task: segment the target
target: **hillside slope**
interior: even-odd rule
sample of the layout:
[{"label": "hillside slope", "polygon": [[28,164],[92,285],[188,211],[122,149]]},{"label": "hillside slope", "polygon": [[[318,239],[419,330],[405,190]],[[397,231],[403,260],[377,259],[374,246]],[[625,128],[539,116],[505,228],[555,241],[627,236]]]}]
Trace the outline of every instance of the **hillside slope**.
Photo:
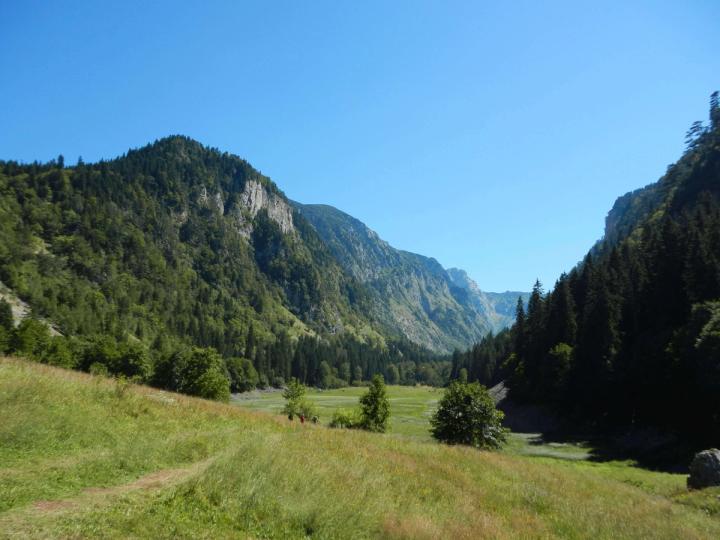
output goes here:
[{"label": "hillside slope", "polygon": [[522,298],[525,305],[529,297],[529,292],[507,291],[499,293],[483,291],[474,280],[470,278],[464,270],[456,268],[448,268],[447,272],[454,284],[468,292],[470,301],[479,312],[486,314],[492,330],[497,333],[515,323],[515,318],[518,298]]},{"label": "hillside slope", "polygon": [[0,480],[0,538],[95,537],[209,538],[226,537],[313,538],[479,538],[555,537],[576,538],[717,538],[720,534],[716,489],[687,494],[683,476],[542,458],[527,458],[308,425],[292,424],[285,419],[141,387],[12,359],[0,359]]},{"label": "hillside slope", "polygon": [[[432,353],[413,343],[375,317],[366,288],[338,264],[313,227],[292,206],[275,184],[240,158],[205,146],[186,137],[175,136],[162,139],[110,161],[66,167],[61,156],[48,164],[0,162],[0,278],[10,296],[22,300],[35,317],[50,321],[67,340],[54,340],[52,347],[65,349],[63,364],[87,370],[91,364],[103,364],[112,372],[135,376],[112,358],[117,347],[137,349],[143,376],[161,386],[173,385],[178,353],[191,346],[211,347],[237,366],[249,359],[253,366],[226,370],[253,385],[279,384],[293,376],[309,384],[369,377],[385,370],[390,362],[424,362]],[[0,350],[41,358],[47,339],[14,339],[13,350],[0,343]],[[158,377],[160,363],[171,367]],[[89,340],[97,353],[87,354]]]},{"label": "hillside slope", "polygon": [[546,295],[537,288],[531,296],[526,317],[519,321],[514,342],[513,373],[509,380],[512,398],[549,404],[582,420],[585,429],[589,426],[634,429],[643,426],[682,434],[682,439],[700,447],[720,444],[720,338],[720,108],[717,91],[711,98],[710,125],[696,131],[684,154],[657,183],[619,198],[608,216],[604,241],[591,249],[582,264],[560,277],[553,291]]},{"label": "hillside slope", "polygon": [[257,335],[269,339],[281,328],[294,334],[335,331],[339,328],[369,328],[369,321],[348,297],[353,284],[337,266],[312,229],[292,209],[278,187],[243,160],[182,137],[168,137],[112,161],[66,168],[59,163],[26,166],[8,162],[0,164],[0,278],[40,314],[56,322],[68,334],[129,333],[150,342],[163,333],[190,337],[196,344],[211,345],[229,354],[243,353],[237,342],[253,324]]},{"label": "hillside slope", "polygon": [[[509,318],[496,310],[497,302],[477,289],[469,288],[469,281],[459,282],[434,259],[393,248],[359,220],[331,206],[293,203],[295,207],[315,228],[338,262],[347,272],[370,290],[372,311],[378,319],[410,340],[433,350],[448,352],[455,348],[463,348],[482,339],[489,331],[498,331],[507,325]],[[518,298],[516,294],[512,301],[512,311]]]}]

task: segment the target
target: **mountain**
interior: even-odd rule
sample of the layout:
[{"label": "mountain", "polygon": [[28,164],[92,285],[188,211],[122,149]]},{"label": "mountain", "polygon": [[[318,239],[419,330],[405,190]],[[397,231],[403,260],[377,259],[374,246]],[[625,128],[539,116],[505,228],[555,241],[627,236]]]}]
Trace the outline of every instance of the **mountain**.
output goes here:
[{"label": "mountain", "polygon": [[[326,205],[306,205],[294,202],[296,210],[310,222],[342,268],[370,292],[371,313],[387,327],[413,342],[435,351],[446,352],[480,341],[487,333],[505,327],[509,321],[503,302],[510,293],[488,296],[476,289],[472,290],[460,283],[434,259],[393,248],[359,220],[333,207]],[[516,294],[511,303],[514,314]]]},{"label": "mountain", "polygon": [[691,444],[712,445],[720,444],[720,306],[720,106],[717,92],[712,95],[709,126],[694,125],[685,154],[656,183],[618,198],[607,217],[605,236],[569,274],[563,274],[548,295],[537,287],[530,296],[527,312],[515,325],[512,362],[508,363],[510,394],[514,399],[550,405],[584,422],[583,426],[614,427],[651,427],[682,434]]},{"label": "mountain", "polygon": [[[213,356],[185,352],[192,346],[211,347],[223,358],[221,379],[229,375],[234,389],[297,378],[309,384],[335,385],[368,378],[392,364],[400,367],[398,380],[408,383],[442,381],[442,365],[415,371],[416,364],[431,362],[433,353],[409,341],[374,317],[375,309],[363,284],[343,269],[317,233],[272,181],[237,156],[206,147],[187,137],[173,135],[109,161],[66,167],[62,156],[48,164],[0,162],[0,277],[5,297],[24,302],[33,314],[16,329],[12,323],[12,306],[0,302],[0,308],[10,313],[8,328],[0,328],[0,350],[83,369],[99,369],[140,378],[171,389],[182,389],[181,373],[188,361],[217,365]],[[61,336],[51,337],[36,320],[48,320]]]},{"label": "mountain", "polygon": [[358,220],[330,207],[291,203],[277,185],[239,157],[207,147],[187,137],[170,136],[106,162],[66,166],[62,157],[47,164],[0,161],[0,281],[12,302],[23,302],[33,319],[51,323],[56,340],[31,321],[16,329],[0,330],[0,350],[42,359],[62,358],[61,365],[126,374],[175,390],[181,389],[181,365],[209,356],[186,352],[192,345],[216,350],[235,389],[298,378],[307,384],[336,385],[368,378],[376,372],[397,374],[397,382],[439,384],[449,376],[450,362],[436,362],[438,354],[469,346],[508,320],[501,299],[484,292],[482,305],[468,288],[458,285],[436,260],[392,248]]},{"label": "mountain", "polygon": [[[258,334],[272,334],[281,326],[296,334],[331,331],[346,327],[358,332],[369,331],[369,322],[349,297],[353,284],[338,267],[310,226],[296,214],[278,187],[243,160],[182,137],[170,137],[108,162],[74,167],[2,164],[2,279],[38,311],[70,333],[127,332],[152,338],[169,329],[232,352],[233,345],[218,342],[236,333],[232,326],[248,327],[252,324]],[[61,294],[46,290],[62,283],[70,285]]]},{"label": "mountain", "polygon": [[497,333],[510,326],[515,322],[517,303],[519,297],[523,299],[523,303],[527,304],[529,293],[516,291],[506,291],[501,293],[487,292],[481,290],[475,281],[470,278],[464,270],[456,268],[448,268],[447,272],[454,284],[468,292],[471,301],[478,311],[486,314],[493,332]]}]

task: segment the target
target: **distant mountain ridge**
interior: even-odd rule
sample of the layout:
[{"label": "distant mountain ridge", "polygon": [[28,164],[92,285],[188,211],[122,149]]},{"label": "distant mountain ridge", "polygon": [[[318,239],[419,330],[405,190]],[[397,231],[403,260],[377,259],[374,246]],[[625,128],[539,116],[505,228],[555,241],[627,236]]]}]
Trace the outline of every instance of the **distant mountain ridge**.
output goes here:
[{"label": "distant mountain ridge", "polygon": [[462,271],[457,269],[445,270],[435,259],[394,248],[358,219],[328,205],[309,205],[293,202],[294,208],[311,223],[343,269],[368,288],[371,293],[372,313],[387,326],[395,330],[408,339],[432,350],[447,352],[478,341],[489,332],[496,332],[509,325],[512,321],[518,296],[527,293],[485,293]]},{"label": "distant mountain ridge", "polygon": [[517,301],[520,296],[523,300],[523,304],[527,304],[529,293],[517,291],[493,292],[482,291],[474,280],[468,276],[466,271],[456,268],[450,268],[446,270],[455,285],[468,291],[472,301],[478,310],[486,313],[491,323],[493,332],[496,333],[514,324],[516,315]]}]

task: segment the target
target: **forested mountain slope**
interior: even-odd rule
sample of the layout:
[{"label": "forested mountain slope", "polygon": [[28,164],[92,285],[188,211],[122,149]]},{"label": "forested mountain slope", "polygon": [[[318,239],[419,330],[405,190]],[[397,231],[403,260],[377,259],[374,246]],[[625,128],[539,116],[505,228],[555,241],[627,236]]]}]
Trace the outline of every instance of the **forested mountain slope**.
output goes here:
[{"label": "forested mountain slope", "polygon": [[[248,379],[262,383],[297,376],[310,383],[337,379],[341,371],[346,381],[383,370],[389,361],[419,361],[429,357],[426,351],[402,339],[374,318],[365,287],[339,266],[312,226],[296,211],[275,184],[238,157],[205,147],[186,137],[174,135],[110,161],[66,167],[61,158],[49,164],[0,162],[0,280],[31,307],[35,315],[53,322],[69,341],[53,345],[70,349],[67,364],[107,364],[112,372],[126,361],[107,361],[117,342],[149,351],[151,358],[141,364],[160,364],[188,345],[215,348],[225,359],[242,358],[253,363],[230,371],[254,372]],[[40,356],[47,335],[16,339],[10,350]],[[99,342],[93,353],[69,339],[77,336]],[[139,370],[145,377],[157,376],[160,370],[145,366]]]},{"label": "forested mountain slope", "polygon": [[[432,350],[447,352],[455,348],[464,348],[482,338],[490,331],[497,331],[508,325],[509,319],[497,310],[501,302],[487,296],[465,275],[466,280],[460,283],[434,259],[393,248],[359,220],[331,206],[293,203],[298,210],[313,226],[343,268],[369,290],[371,309],[376,318],[408,339]],[[507,293],[514,296],[511,303],[513,311],[519,293]]]},{"label": "forested mountain slope", "polygon": [[502,368],[508,373],[512,398],[548,404],[590,426],[652,426],[679,432],[700,444],[720,444],[720,245],[720,108],[717,91],[711,98],[710,123],[706,128],[697,122],[689,134],[687,152],[657,183],[619,198],[609,215],[604,242],[592,249],[583,262],[567,274],[563,274],[547,295],[537,283],[526,310],[520,308],[512,336],[512,355]]}]

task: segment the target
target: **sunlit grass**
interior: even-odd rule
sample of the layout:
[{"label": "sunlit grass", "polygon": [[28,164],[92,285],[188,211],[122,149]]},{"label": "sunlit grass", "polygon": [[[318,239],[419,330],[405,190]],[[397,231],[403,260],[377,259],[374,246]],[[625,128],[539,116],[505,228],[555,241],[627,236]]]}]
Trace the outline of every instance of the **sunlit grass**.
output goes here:
[{"label": "sunlit grass", "polygon": [[[0,361],[0,537],[83,537],[222,538],[226,537],[323,538],[517,538],[557,537],[576,538],[720,538],[716,499],[720,490],[687,493],[682,475],[650,472],[621,463],[599,464],[545,457],[526,457],[505,453],[492,453],[413,440],[413,436],[387,436],[292,423],[279,417],[137,387],[123,388],[113,382],[15,360]],[[179,472],[162,481],[140,487],[136,480],[151,472],[170,468]]]},{"label": "sunlit grass", "polygon": [[[392,413],[390,418],[389,433],[411,437],[420,440],[430,441],[429,422],[430,417],[442,395],[443,390],[425,386],[410,387],[406,386],[388,386],[388,394]],[[327,424],[336,410],[341,409],[349,410],[357,407],[360,396],[367,392],[366,387],[348,387],[328,390],[308,389],[306,397],[316,405],[321,423]],[[284,404],[281,391],[255,391],[234,396],[232,403],[248,409],[279,415]]]}]

